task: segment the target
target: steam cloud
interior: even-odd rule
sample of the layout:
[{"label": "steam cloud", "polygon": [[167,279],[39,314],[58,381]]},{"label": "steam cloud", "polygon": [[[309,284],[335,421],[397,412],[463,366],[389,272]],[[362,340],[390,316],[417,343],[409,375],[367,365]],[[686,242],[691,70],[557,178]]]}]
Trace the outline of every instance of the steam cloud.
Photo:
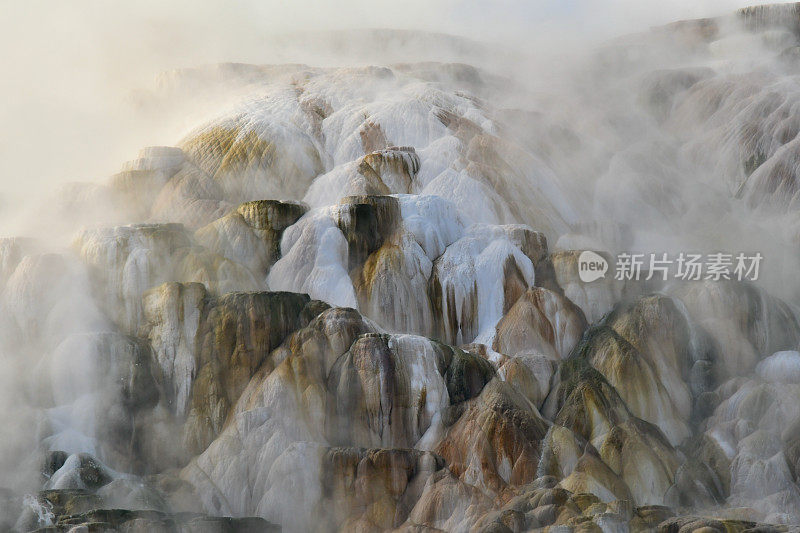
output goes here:
[{"label": "steam cloud", "polygon": [[[797,487],[778,419],[751,420],[741,405],[767,382],[788,399],[797,394],[799,259],[794,253],[800,230],[794,211],[792,122],[800,97],[791,84],[790,30],[771,28],[756,34],[730,15],[716,20],[712,39],[704,25],[662,29],[667,22],[729,14],[746,3],[724,0],[650,3],[623,1],[523,2],[416,1],[378,7],[374,2],[139,2],[110,6],[102,1],[48,2],[5,3],[0,30],[3,105],[0,117],[0,262],[0,472],[13,497],[0,494],[0,524],[47,525],[52,510],[34,496],[40,489],[95,488],[80,473],[92,471],[109,502],[134,506],[140,475],[169,473],[196,493],[170,493],[170,505],[190,503],[217,515],[260,515],[299,531],[327,516],[344,523],[341,494],[314,478],[335,479],[337,467],[369,461],[432,476],[410,479],[402,497],[412,502],[473,501],[457,490],[497,494],[516,477],[555,477],[572,493],[591,492],[590,476],[607,469],[603,433],[584,434],[566,422],[576,400],[563,388],[578,378],[615,386],[614,423],[655,450],[641,461],[670,472],[650,483],[618,472],[603,505],[628,499],[638,504],[679,504],[690,436],[714,441],[731,463],[728,501],[710,488],[704,510],[753,504],[763,521],[796,523]],[[579,250],[600,252],[759,251],[766,257],[762,280],[747,288],[658,286],[662,300],[613,280],[613,267],[582,284],[576,265]],[[452,459],[446,480],[438,458],[460,457],[462,442],[478,442],[471,422],[500,405],[524,411],[536,447],[480,473]],[[434,517],[434,503],[410,505],[403,516],[454,530],[491,514],[479,504]],[[651,394],[639,397],[613,362],[626,361],[638,349]],[[393,366],[373,382],[360,363],[376,355]],[[236,143],[252,143],[269,164],[237,157]],[[419,401],[382,412],[392,394]],[[288,489],[281,480],[302,469],[303,477]],[[143,146],[179,146],[148,150],[117,172]],[[457,370],[470,376],[469,385],[451,383]],[[297,513],[300,501],[313,501],[314,513]],[[701,415],[698,397],[719,407]],[[60,464],[43,476],[43,456]],[[796,414],[785,400],[776,400],[786,417]],[[66,463],[46,454],[55,450],[66,452]],[[151,180],[139,190],[129,177]],[[249,469],[256,456],[264,469]]]}]

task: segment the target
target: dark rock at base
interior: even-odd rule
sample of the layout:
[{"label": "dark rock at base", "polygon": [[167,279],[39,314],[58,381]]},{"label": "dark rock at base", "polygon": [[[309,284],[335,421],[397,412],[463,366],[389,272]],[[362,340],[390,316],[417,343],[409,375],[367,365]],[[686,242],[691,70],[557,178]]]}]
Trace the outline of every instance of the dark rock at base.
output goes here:
[{"label": "dark rock at base", "polygon": [[137,511],[122,509],[95,509],[84,513],[73,515],[66,515],[59,518],[56,523],[59,526],[71,526],[102,523],[108,524],[113,526],[122,524],[137,519],[141,519],[151,521],[158,521],[166,518],[166,514],[158,511],[146,510]]},{"label": "dark rock at base", "polygon": [[514,530],[510,528],[505,524],[499,521],[495,521],[481,529],[481,533],[513,533]]},{"label": "dark rock at base", "polygon": [[636,508],[630,523],[631,530],[635,531],[652,530],[668,519],[676,515],[670,508],[656,505],[649,505]]},{"label": "dark rock at base", "polygon": [[[55,517],[86,512],[102,505],[102,500],[89,491],[81,489],[62,489],[58,490],[45,490],[38,493],[35,498],[39,506],[48,510]],[[15,524],[16,530],[25,532],[35,530],[41,525],[37,515],[30,505],[25,505]]]},{"label": "dark rock at base", "polygon": [[547,526],[551,525],[556,521],[558,508],[555,504],[547,504],[534,508],[531,512],[532,516],[543,526]]},{"label": "dark rock at base", "polygon": [[63,464],[51,477],[45,488],[52,489],[84,489],[95,490],[110,483],[113,479],[111,471],[94,457],[85,453],[78,453],[68,457]]},{"label": "dark rock at base", "polygon": [[46,479],[48,479],[63,466],[69,455],[63,451],[49,451],[46,455],[43,461],[41,472]]},{"label": "dark rock at base", "polygon": [[755,528],[759,525],[755,522],[736,520],[719,519],[694,516],[682,516],[672,518],[664,521],[658,525],[658,533],[668,533],[689,532],[701,530],[704,533],[711,533],[716,531],[721,533],[736,532],[741,532]]},{"label": "dark rock at base", "polygon": [[[99,532],[112,531],[128,533],[275,533],[282,531],[280,527],[256,517],[242,518],[198,516],[193,514],[171,515],[158,511],[147,510],[95,509],[79,514],[57,516],[54,525],[32,530],[38,533],[65,533],[76,528],[84,528],[90,532]],[[31,530],[23,527],[24,532]]]},{"label": "dark rock at base", "polygon": [[445,374],[445,379],[451,404],[455,404],[478,396],[485,386],[496,374],[493,366],[485,359],[451,346],[437,343],[436,345],[444,354],[444,360],[448,365]]},{"label": "dark rock at base", "polygon": [[193,520],[187,523],[185,531],[193,533],[276,533],[281,532],[281,528],[260,518],[231,518],[201,517]]},{"label": "dark rock at base", "polygon": [[79,489],[65,489],[61,490],[46,490],[39,492],[37,498],[41,501],[46,501],[53,506],[52,512],[57,516],[64,515],[78,514],[99,507],[101,503],[101,499],[90,491]]}]

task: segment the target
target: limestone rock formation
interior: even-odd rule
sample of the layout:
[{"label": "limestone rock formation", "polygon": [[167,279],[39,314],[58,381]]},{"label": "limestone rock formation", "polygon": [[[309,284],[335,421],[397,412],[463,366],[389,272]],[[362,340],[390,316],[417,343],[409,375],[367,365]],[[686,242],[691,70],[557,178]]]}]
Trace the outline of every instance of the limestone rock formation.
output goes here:
[{"label": "limestone rock formation", "polygon": [[520,485],[533,478],[537,469],[540,451],[538,443],[542,440],[547,430],[547,423],[543,420],[534,406],[507,384],[495,379],[483,389],[480,395],[463,407],[461,416],[449,429],[436,449],[445,459],[451,471],[467,484],[497,495],[507,484]]},{"label": "limestone rock formation", "polygon": [[277,348],[290,333],[304,326],[327,306],[321,302],[311,301],[307,295],[263,292],[243,293],[229,293],[219,297],[208,295],[201,284],[168,283],[154,289],[145,295],[146,324],[142,329],[154,348],[160,386],[165,395],[165,402],[169,410],[186,421],[183,427],[183,445],[194,455],[200,452],[220,433],[232,407],[273,349]]},{"label": "limestone rock formation", "polygon": [[[448,37],[388,30],[302,37],[307,45],[323,41],[334,54],[355,45],[361,59],[377,54],[373,67],[225,64],[168,71],[160,77],[160,88],[137,95],[141,106],[203,115],[174,146],[146,147],[106,182],[69,183],[35,206],[31,231],[37,238],[0,237],[0,531],[227,531],[688,532],[795,531],[800,523],[800,260],[799,121],[800,7],[789,5],[746,8],[726,18],[682,21],[606,42],[540,77],[526,51],[514,55],[509,69],[496,48]],[[393,40],[427,58],[426,43],[447,43],[459,63],[387,61]],[[705,261],[701,272],[659,268],[654,258],[692,253]],[[609,264],[597,280],[583,277],[579,257],[591,250]],[[737,252],[761,255],[761,270],[737,268]],[[641,257],[636,273],[619,268],[620,258]]]},{"label": "limestone rock formation", "polygon": [[529,353],[542,354],[556,360],[567,357],[580,339],[587,326],[583,313],[578,307],[565,297],[555,292],[539,287],[532,287],[526,291],[506,313],[497,326],[497,334],[494,341],[493,349],[501,353],[511,356]]},{"label": "limestone rock formation", "polygon": [[260,200],[243,203],[234,211],[195,232],[195,239],[207,249],[227,259],[248,268],[257,279],[264,278],[271,267],[280,257],[280,242],[284,230],[294,224],[307,210],[302,204],[290,202],[280,202],[272,200]]}]

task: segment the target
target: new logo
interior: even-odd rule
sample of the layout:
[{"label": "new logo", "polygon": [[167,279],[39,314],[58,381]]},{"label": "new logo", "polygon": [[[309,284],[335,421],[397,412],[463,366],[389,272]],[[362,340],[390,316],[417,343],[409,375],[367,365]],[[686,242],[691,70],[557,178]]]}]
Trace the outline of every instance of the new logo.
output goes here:
[{"label": "new logo", "polygon": [[608,269],[608,263],[606,259],[593,251],[583,251],[578,258],[579,277],[584,283],[588,283],[604,277]]}]

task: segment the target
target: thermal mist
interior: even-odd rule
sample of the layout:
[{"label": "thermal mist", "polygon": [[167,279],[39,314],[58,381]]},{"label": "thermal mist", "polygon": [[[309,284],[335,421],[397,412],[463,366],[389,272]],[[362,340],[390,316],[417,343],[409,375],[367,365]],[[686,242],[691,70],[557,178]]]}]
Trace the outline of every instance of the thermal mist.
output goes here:
[{"label": "thermal mist", "polygon": [[[474,4],[455,0],[384,6],[366,2],[141,3],[111,7],[99,2],[7,4],[1,36],[6,67],[0,145],[0,530],[71,531],[77,526],[116,531],[510,531],[599,529],[605,532],[788,529],[800,527],[800,307],[799,260],[800,3],[749,7],[734,1],[650,4],[626,1]],[[697,277],[686,274],[684,257],[698,257]],[[758,258],[758,268],[740,269],[735,258]],[[643,258],[641,271],[626,270],[632,257]]]}]

